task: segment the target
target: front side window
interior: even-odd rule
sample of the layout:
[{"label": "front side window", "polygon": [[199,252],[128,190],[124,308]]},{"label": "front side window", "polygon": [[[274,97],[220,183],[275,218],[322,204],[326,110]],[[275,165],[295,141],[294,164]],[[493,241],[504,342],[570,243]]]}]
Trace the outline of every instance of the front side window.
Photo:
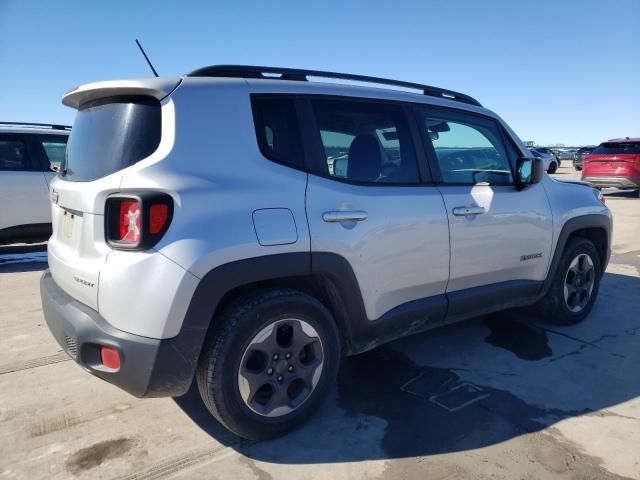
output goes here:
[{"label": "front side window", "polygon": [[441,177],[442,183],[473,185],[477,184],[506,185],[513,184],[513,178],[508,155],[499,129],[493,121],[462,113],[448,112],[439,113],[435,111],[420,110],[420,126],[425,129],[428,137],[432,143]]},{"label": "front side window", "polygon": [[27,149],[25,143],[21,140],[17,138],[4,138],[0,136],[0,170],[9,171],[22,171],[31,170],[31,166],[29,161]]},{"label": "front side window", "polygon": [[253,101],[253,113],[257,139],[260,150],[265,157],[276,162],[303,169],[305,166],[299,131],[294,97],[255,97]]},{"label": "front side window", "polygon": [[323,173],[332,177],[357,183],[400,184],[411,184],[420,183],[412,140],[402,108],[397,105],[361,101],[316,99],[311,101],[323,148],[326,161],[326,169]]}]

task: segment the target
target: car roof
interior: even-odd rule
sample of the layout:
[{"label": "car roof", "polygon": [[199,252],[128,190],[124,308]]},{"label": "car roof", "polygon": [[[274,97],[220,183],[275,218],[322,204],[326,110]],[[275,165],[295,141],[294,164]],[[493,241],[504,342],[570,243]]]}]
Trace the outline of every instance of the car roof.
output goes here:
[{"label": "car roof", "polygon": [[422,95],[438,98],[443,98],[480,107],[483,107],[476,99],[466,94],[438,87],[411,82],[385,78],[346,73],[341,73],[327,71],[266,66],[230,65],[214,65],[200,68],[187,74],[188,77],[240,78],[247,79],[278,80],[298,82],[308,84],[311,77],[342,80],[397,87],[420,91]]},{"label": "car roof", "polygon": [[[348,97],[386,100],[413,103],[419,103],[460,109],[497,117],[495,113],[484,107],[450,99],[423,95],[419,93],[398,89],[340,83],[313,81],[308,82],[273,79],[245,79],[246,84],[249,88],[250,93],[272,93],[291,94],[332,95]],[[190,77],[185,80],[186,85],[197,82],[209,82],[222,83],[226,79],[199,77]]]},{"label": "car roof", "polygon": [[67,130],[61,130],[41,128],[8,128],[0,126],[0,133],[13,133],[26,134],[62,135],[68,136],[71,132]]},{"label": "car roof", "polygon": [[42,123],[14,122],[0,122],[0,132],[5,133],[36,134],[63,135],[69,135],[71,128],[70,126],[63,125]]},{"label": "car roof", "polygon": [[627,138],[623,138],[611,139],[604,142],[602,143],[623,143],[636,142],[640,142],[640,137],[625,137]]}]

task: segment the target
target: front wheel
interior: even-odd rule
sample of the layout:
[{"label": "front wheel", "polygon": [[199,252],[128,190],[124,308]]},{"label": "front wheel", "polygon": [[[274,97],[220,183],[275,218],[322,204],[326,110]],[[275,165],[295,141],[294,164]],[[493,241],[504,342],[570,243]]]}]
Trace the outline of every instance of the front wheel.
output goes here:
[{"label": "front wheel", "polygon": [[253,440],[263,440],[286,433],[301,424],[317,409],[336,377],[340,358],[340,343],[335,323],[329,311],[312,296],[290,289],[268,289],[237,299],[217,318],[204,346],[197,372],[197,383],[203,401],[213,416],[229,430],[241,437]]},{"label": "front wheel", "polygon": [[547,171],[547,173],[552,174],[556,172],[558,167],[556,162],[551,162]]},{"label": "front wheel", "polygon": [[600,280],[602,274],[600,258],[596,248],[592,242],[584,238],[573,238],[568,243],[563,253],[550,288],[539,303],[545,320],[551,323],[559,325],[571,325],[582,321],[590,312],[597,296]]}]

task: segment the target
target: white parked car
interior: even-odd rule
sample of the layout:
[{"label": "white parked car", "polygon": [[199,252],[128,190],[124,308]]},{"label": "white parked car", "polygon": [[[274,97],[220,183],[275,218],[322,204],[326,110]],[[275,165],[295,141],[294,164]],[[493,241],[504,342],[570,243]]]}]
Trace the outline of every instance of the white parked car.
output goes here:
[{"label": "white parked car", "polygon": [[[243,438],[264,439],[290,431],[315,412],[335,381],[341,357],[360,353],[400,337],[498,310],[537,304],[548,321],[565,326],[583,320],[591,310],[610,255],[611,215],[597,190],[584,184],[560,182],[543,173],[542,167],[502,119],[467,95],[429,86],[347,74],[266,67],[219,66],[200,69],[182,77],[100,82],[79,87],[64,95],[63,103],[77,110],[64,167],[52,183],[53,234],[48,245],[49,269],[40,280],[43,312],[51,332],[69,355],[89,372],[139,397],[181,396],[196,382],[205,405],[220,423]],[[415,89],[415,93],[390,89],[308,81],[308,77],[327,77]]]},{"label": "white parked car", "polygon": [[49,183],[64,160],[70,126],[0,122],[0,244],[23,242],[36,242],[46,240],[51,234],[51,211],[49,191]]}]

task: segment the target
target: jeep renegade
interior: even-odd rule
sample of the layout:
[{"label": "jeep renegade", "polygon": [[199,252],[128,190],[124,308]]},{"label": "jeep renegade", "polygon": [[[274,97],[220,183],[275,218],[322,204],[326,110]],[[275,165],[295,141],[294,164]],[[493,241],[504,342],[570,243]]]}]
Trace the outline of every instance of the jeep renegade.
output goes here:
[{"label": "jeep renegade", "polygon": [[[584,184],[560,182],[549,177],[506,123],[468,95],[424,85],[348,74],[267,67],[217,66],[199,69],[183,77],[101,82],[78,87],[66,93],[62,103],[77,110],[64,164],[51,184],[53,231],[48,247],[49,269],[40,280],[43,309],[50,330],[68,354],[89,372],[139,397],[181,396],[195,380],[206,407],[218,421],[241,438],[262,439],[279,435],[299,425],[316,410],[336,377],[341,356],[357,354],[406,335],[507,308],[535,305],[549,322],[566,325],[582,321],[592,308],[610,253],[612,219],[597,190]],[[357,81],[371,86],[310,81],[319,77]]]}]

